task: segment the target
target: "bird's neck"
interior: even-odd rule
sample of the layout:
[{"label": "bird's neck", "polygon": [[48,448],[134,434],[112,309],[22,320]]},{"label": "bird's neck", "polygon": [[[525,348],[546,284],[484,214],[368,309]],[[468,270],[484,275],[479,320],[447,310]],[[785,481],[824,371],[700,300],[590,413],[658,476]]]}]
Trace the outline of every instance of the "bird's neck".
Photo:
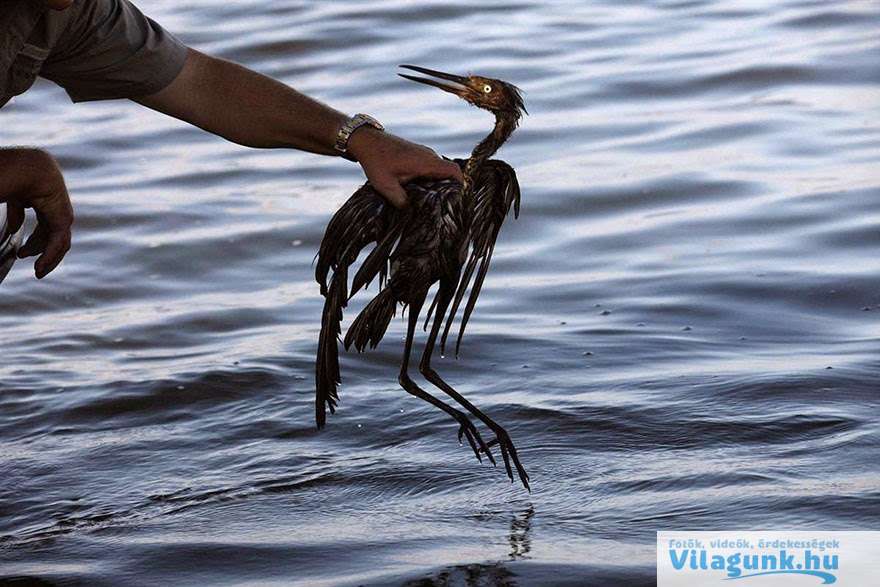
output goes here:
[{"label": "bird's neck", "polygon": [[463,174],[465,179],[464,190],[468,200],[470,200],[473,181],[481,165],[497,151],[509,137],[516,128],[518,120],[516,117],[511,117],[496,113],[496,121],[493,130],[475,147],[466,163]]}]

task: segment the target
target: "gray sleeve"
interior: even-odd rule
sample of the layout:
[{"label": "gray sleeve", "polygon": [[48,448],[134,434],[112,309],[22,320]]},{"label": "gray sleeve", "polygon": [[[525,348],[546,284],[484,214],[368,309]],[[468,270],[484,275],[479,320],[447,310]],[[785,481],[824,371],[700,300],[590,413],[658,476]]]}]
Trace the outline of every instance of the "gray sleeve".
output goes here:
[{"label": "gray sleeve", "polygon": [[172,82],[181,71],[187,54],[187,47],[155,22],[144,15],[129,0],[81,0],[73,5],[69,23],[42,67],[40,75],[62,86],[74,102],[144,96],[157,92]]}]

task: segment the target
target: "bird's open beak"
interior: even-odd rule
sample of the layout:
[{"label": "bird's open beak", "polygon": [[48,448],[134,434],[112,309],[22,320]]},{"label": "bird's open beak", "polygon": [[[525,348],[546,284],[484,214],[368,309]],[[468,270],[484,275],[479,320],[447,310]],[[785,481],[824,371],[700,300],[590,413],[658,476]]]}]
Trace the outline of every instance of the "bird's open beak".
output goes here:
[{"label": "bird's open beak", "polygon": [[432,79],[424,78],[400,73],[398,75],[409,80],[433,86],[443,90],[460,96],[468,90],[468,78],[412,65],[400,65],[400,67],[454,83],[450,84]]}]

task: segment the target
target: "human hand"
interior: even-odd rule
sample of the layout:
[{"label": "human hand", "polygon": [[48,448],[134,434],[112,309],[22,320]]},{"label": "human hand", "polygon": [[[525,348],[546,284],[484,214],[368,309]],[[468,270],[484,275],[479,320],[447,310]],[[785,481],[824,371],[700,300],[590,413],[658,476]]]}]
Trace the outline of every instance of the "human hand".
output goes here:
[{"label": "human hand", "polygon": [[394,206],[400,208],[405,207],[408,202],[406,193],[402,185],[418,177],[441,179],[449,178],[463,181],[462,172],[456,163],[441,158],[433,150],[370,127],[361,127],[351,137],[347,151],[356,158],[362,167],[367,178],[373,186],[378,191]]},{"label": "human hand", "polygon": [[74,219],[72,207],[61,171],[54,159],[46,152],[35,149],[8,149],[0,152],[0,202],[7,202],[7,217],[10,233],[17,232],[24,220],[24,210],[31,207],[35,210],[38,222],[36,228],[18,252],[18,257],[23,258],[40,255],[35,263],[35,275],[40,280],[57,267],[71,246],[71,227]]}]

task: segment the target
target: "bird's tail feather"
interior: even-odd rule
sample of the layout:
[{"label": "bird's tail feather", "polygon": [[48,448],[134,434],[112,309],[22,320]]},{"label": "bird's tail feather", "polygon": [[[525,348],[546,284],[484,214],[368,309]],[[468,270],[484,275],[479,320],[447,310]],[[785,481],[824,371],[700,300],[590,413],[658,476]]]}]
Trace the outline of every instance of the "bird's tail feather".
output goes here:
[{"label": "bird's tail feather", "polygon": [[334,413],[338,398],[337,387],[341,381],[339,365],[337,339],[340,333],[343,310],[347,302],[347,271],[343,268],[339,268],[332,276],[326,295],[319,338],[316,366],[316,422],[319,429],[326,424],[326,410],[329,406],[330,413]]},{"label": "bird's tail feather", "polygon": [[353,343],[358,352],[362,352],[369,343],[370,348],[375,348],[383,337],[395,312],[396,301],[389,287],[386,287],[362,310],[346,333],[344,344],[347,351]]}]

